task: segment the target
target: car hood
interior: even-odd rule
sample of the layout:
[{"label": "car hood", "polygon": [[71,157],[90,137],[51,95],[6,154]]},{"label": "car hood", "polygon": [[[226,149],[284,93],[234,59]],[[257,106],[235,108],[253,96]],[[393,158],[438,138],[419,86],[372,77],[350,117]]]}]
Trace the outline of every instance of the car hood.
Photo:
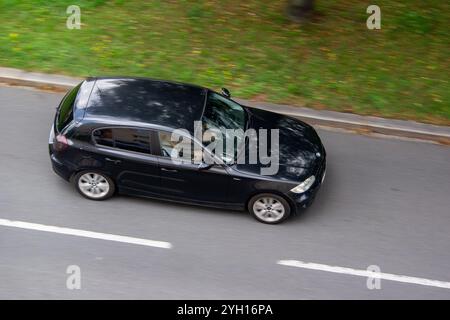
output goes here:
[{"label": "car hood", "polygon": [[[279,129],[279,169],[275,176],[280,179],[298,181],[307,178],[325,155],[321,141],[314,129],[309,125],[297,119],[287,116],[263,110],[249,108],[250,113],[249,124],[249,128],[255,129],[257,132],[261,129]],[[252,165],[244,164],[243,165],[237,164],[237,170],[258,174],[262,165],[260,163]],[[269,138],[271,133],[268,133]]]}]

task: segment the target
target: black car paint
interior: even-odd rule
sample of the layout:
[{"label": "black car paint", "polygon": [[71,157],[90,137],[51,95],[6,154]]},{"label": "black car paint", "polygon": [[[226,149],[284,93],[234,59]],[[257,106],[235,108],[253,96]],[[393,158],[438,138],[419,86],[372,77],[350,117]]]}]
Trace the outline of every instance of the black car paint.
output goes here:
[{"label": "black car paint", "polygon": [[[53,140],[49,144],[49,150],[54,171],[68,181],[77,173],[83,170],[98,170],[110,176],[116,184],[119,193],[216,207],[220,207],[240,210],[245,209],[250,198],[258,193],[269,192],[283,196],[291,206],[292,211],[309,206],[321,184],[326,164],[326,153],[320,139],[312,127],[296,119],[279,114],[243,106],[247,110],[250,128],[280,129],[280,168],[275,176],[263,176],[259,174],[260,164],[253,165],[237,164],[233,165],[217,164],[205,170],[190,162],[176,165],[168,158],[161,155],[156,130],[171,130],[182,127],[193,130],[192,124],[194,120],[200,120],[209,89],[191,85],[141,78],[90,78],[82,83],[74,104],[73,121],[59,133],[56,127],[56,116],[55,124],[52,128]],[[104,128],[139,128],[149,130],[152,154],[145,154],[97,145],[92,136],[93,130]],[[316,181],[310,190],[299,195],[289,191],[312,174],[316,175]],[[61,151],[54,147],[56,134],[63,134],[70,142],[69,146]],[[151,91],[158,90],[158,95]]]}]

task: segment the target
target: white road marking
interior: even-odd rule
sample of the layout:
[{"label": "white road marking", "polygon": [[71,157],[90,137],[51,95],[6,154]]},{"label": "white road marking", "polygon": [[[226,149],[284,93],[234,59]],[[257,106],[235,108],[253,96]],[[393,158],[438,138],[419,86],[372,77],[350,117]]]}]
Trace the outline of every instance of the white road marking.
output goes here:
[{"label": "white road marking", "polygon": [[32,223],[20,221],[15,221],[4,219],[0,219],[0,226],[14,227],[19,228],[63,234],[75,236],[120,242],[161,248],[168,249],[172,248],[172,244],[168,242],[151,240],[118,235],[95,232],[83,230],[61,227]]},{"label": "white road marking", "polygon": [[279,260],[276,264],[287,266],[328,272],[345,274],[364,277],[376,278],[400,282],[443,288],[450,289],[450,282],[448,282],[408,276],[374,272],[366,270],[361,270],[344,267],[325,265],[326,264],[321,264],[304,262],[296,260]]}]

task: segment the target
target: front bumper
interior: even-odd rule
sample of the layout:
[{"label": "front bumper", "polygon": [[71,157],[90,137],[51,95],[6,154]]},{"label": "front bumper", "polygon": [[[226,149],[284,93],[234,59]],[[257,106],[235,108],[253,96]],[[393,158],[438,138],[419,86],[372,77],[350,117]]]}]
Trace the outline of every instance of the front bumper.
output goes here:
[{"label": "front bumper", "polygon": [[296,210],[298,211],[306,208],[310,206],[313,202],[324,180],[326,173],[326,158],[324,157],[323,161],[318,167],[315,173],[316,180],[309,190],[303,193],[297,194],[290,192],[290,196],[295,204]]}]

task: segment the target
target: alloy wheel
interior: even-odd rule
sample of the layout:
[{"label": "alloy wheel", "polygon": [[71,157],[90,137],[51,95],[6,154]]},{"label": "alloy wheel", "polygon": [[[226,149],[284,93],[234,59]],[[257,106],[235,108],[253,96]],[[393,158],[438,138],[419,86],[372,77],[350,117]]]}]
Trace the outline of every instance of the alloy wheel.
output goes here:
[{"label": "alloy wheel", "polygon": [[78,186],[80,191],[86,196],[90,198],[96,199],[101,198],[107,195],[110,189],[110,185],[108,181],[105,177],[97,173],[89,172],[80,176],[78,180]]},{"label": "alloy wheel", "polygon": [[260,198],[254,202],[253,207],[254,214],[260,219],[266,222],[272,223],[276,222],[280,220],[284,217],[286,211],[284,205],[280,201],[273,197],[267,196]]}]

